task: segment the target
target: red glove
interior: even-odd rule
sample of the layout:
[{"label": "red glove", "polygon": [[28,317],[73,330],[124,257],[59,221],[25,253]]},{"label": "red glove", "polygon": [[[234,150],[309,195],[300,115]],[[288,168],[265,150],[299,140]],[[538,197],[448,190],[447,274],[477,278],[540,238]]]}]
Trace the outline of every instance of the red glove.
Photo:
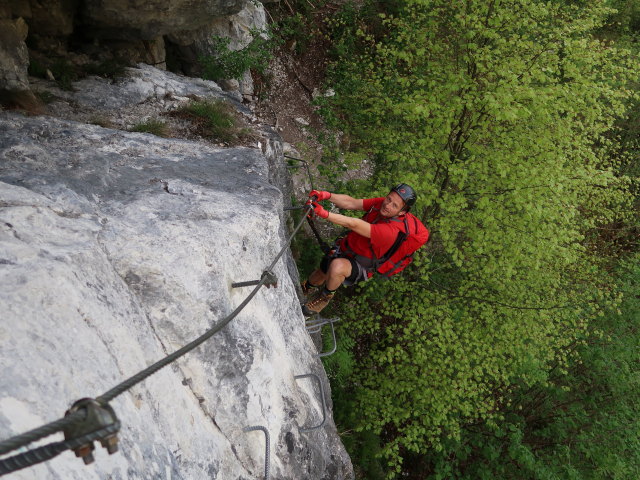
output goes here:
[{"label": "red glove", "polygon": [[325,209],[318,203],[316,202],[312,202],[311,205],[313,207],[313,211],[308,213],[310,217],[314,214],[321,218],[326,219],[328,218],[329,214],[329,212]]},{"label": "red glove", "polygon": [[327,191],[313,190],[309,193],[309,197],[313,197],[315,196],[317,201],[321,201],[330,199],[331,195],[331,193]]}]

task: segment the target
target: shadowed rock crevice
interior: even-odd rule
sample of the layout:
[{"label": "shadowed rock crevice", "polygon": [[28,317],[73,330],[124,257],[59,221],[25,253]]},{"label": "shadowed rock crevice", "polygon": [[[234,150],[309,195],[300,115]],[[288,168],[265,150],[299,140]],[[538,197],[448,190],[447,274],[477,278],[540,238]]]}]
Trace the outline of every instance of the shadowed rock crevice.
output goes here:
[{"label": "shadowed rock crevice", "polygon": [[[120,76],[123,67],[143,63],[162,69],[169,67],[174,71],[195,76],[202,76],[201,56],[219,55],[214,37],[228,37],[230,50],[242,49],[252,41],[252,31],[266,31],[265,11],[261,3],[250,0],[46,0],[7,1],[0,4],[0,101],[4,106],[42,113],[47,111],[33,85],[34,77],[57,82],[64,90],[73,90],[72,83],[91,74],[115,79]],[[238,99],[253,100],[253,81],[248,70],[240,78],[219,79],[226,89],[234,91]]]}]

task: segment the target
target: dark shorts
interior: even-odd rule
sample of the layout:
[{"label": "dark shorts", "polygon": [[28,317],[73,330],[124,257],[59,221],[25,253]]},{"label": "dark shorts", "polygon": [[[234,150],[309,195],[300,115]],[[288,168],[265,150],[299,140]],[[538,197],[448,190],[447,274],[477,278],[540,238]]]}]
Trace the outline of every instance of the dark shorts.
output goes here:
[{"label": "dark shorts", "polygon": [[368,280],[369,278],[367,270],[354,259],[345,255],[339,255],[336,257],[324,256],[320,264],[321,271],[326,274],[328,271],[329,265],[334,258],[344,258],[350,261],[351,265],[351,274],[343,281],[343,285],[348,286],[354,285],[357,283]]}]

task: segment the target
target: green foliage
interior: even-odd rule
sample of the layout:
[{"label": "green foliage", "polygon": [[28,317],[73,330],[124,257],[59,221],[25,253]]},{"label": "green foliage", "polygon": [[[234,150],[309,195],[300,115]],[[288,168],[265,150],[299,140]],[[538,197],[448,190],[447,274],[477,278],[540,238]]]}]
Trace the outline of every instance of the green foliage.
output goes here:
[{"label": "green foliage", "polygon": [[165,138],[170,136],[170,131],[167,123],[161,120],[155,119],[149,119],[132,127],[130,131],[135,132],[148,133]]},{"label": "green foliage", "polygon": [[[513,392],[553,388],[557,375],[566,374],[579,356],[575,346],[590,334],[589,325],[620,299],[589,235],[604,225],[631,218],[633,207],[628,178],[619,174],[613,130],[633,100],[632,81],[639,71],[629,51],[593,36],[613,13],[604,1],[584,3],[468,0],[463,6],[443,0],[393,2],[393,11],[379,12],[374,23],[359,16],[354,38],[341,40],[342,63],[332,71],[337,95],[329,100],[333,121],[354,138],[357,151],[376,160],[376,174],[370,190],[380,191],[401,180],[417,188],[420,197],[415,212],[423,218],[433,232],[432,243],[402,277],[389,282],[369,282],[347,301],[342,315],[361,348],[356,362],[353,401],[361,414],[355,425],[382,438],[389,478],[402,471],[402,459],[446,450],[465,439],[465,425],[480,424],[497,429],[513,404]],[[515,446],[512,455],[518,465],[539,465],[530,451]]]},{"label": "green foliage", "polygon": [[306,0],[289,0],[285,2],[272,2],[266,6],[273,21],[271,27],[276,43],[297,54],[302,54],[306,52],[314,41],[319,39],[322,35],[323,27],[316,22],[317,14],[329,3],[325,0],[317,0],[313,2]]},{"label": "green foliage", "polygon": [[50,67],[50,70],[56,82],[61,89],[69,91],[73,90],[72,82],[79,80],[82,76],[81,71],[74,65],[70,63],[64,58],[56,59]]},{"label": "green foliage", "polygon": [[[322,251],[316,242],[315,237],[301,234],[294,237],[291,246],[292,253],[297,264],[300,277],[304,281],[313,271],[317,269],[323,255]],[[302,218],[302,211],[298,210],[291,211],[293,224],[297,224]],[[292,204],[295,205],[299,202],[292,198]]]},{"label": "green foliage", "polygon": [[322,156],[319,163],[316,166],[321,177],[326,185],[331,185],[334,191],[347,191],[352,192],[352,190],[343,190],[345,174],[350,170],[358,169],[364,158],[363,154],[355,152],[344,152],[341,148],[338,137],[327,132],[321,132],[318,136],[319,142],[323,144]]},{"label": "green foliage", "polygon": [[241,122],[236,111],[227,103],[221,100],[203,100],[191,102],[179,111],[194,122],[197,126],[198,133],[212,140],[228,143],[236,142],[245,139],[249,137],[250,131],[246,128],[241,126]]},{"label": "green foliage", "polygon": [[[349,336],[348,327],[338,326],[337,336],[338,340],[336,352],[332,355],[323,358],[323,363],[332,386],[332,395],[334,406],[334,419],[338,425],[353,425],[357,423],[358,410],[354,400],[354,394],[356,387],[352,382],[354,378],[354,370],[356,363],[353,352],[357,347],[355,340]],[[369,431],[358,432],[351,430],[340,433],[342,441],[352,457],[358,459],[358,463],[354,465],[356,472],[356,478],[365,478],[369,480],[384,480],[384,470],[382,462],[378,459],[381,449],[381,441],[379,436]],[[324,345],[327,350],[329,345]]]},{"label": "green foliage", "polygon": [[640,31],[640,5],[634,0],[611,0],[610,5],[613,10],[609,18],[607,23],[602,30],[620,40],[637,35]]},{"label": "green foliage", "polygon": [[274,33],[279,39],[281,43],[290,45],[293,50],[299,54],[304,52],[308,47],[311,40],[310,31],[308,20],[303,13],[298,12],[293,15],[285,17],[276,24],[273,28]]},{"label": "green foliage", "polygon": [[328,376],[331,380],[336,382],[340,385],[346,385],[352,376],[355,364],[351,351],[355,345],[355,341],[350,337],[346,331],[340,331],[340,342],[337,343],[336,352],[332,355],[327,357],[323,357],[323,363]]},{"label": "green foliage", "polygon": [[272,52],[275,45],[268,32],[252,31],[251,33],[253,38],[244,48],[236,50],[229,49],[230,38],[214,36],[212,39],[214,54],[210,56],[200,56],[199,61],[203,69],[203,78],[214,80],[229,79],[240,79],[247,70],[254,70],[263,75],[273,55]]},{"label": "green foliage", "polygon": [[418,460],[432,473],[429,478],[465,479],[474,480],[479,478],[568,480],[615,479],[635,480],[640,474],[640,359],[637,353],[640,346],[640,301],[636,293],[640,290],[640,256],[623,267],[620,291],[626,295],[619,312],[609,312],[595,321],[591,328],[598,333],[576,344],[577,359],[563,375],[556,368],[550,372],[549,383],[528,388],[515,384],[509,395],[510,404],[502,410],[502,420],[494,425],[482,424],[468,425],[463,429],[460,441],[448,443],[441,454],[431,454]]}]

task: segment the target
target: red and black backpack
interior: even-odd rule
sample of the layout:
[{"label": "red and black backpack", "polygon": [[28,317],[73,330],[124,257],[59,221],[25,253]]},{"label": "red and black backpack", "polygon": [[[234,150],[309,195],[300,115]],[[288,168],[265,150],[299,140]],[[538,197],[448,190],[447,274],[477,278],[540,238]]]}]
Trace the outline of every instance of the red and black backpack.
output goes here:
[{"label": "red and black backpack", "polygon": [[429,240],[429,231],[416,216],[410,213],[406,213],[403,219],[404,227],[404,231],[399,230],[395,241],[386,253],[381,258],[376,258],[372,248],[373,271],[386,277],[390,277],[404,270],[413,260],[413,254]]}]

